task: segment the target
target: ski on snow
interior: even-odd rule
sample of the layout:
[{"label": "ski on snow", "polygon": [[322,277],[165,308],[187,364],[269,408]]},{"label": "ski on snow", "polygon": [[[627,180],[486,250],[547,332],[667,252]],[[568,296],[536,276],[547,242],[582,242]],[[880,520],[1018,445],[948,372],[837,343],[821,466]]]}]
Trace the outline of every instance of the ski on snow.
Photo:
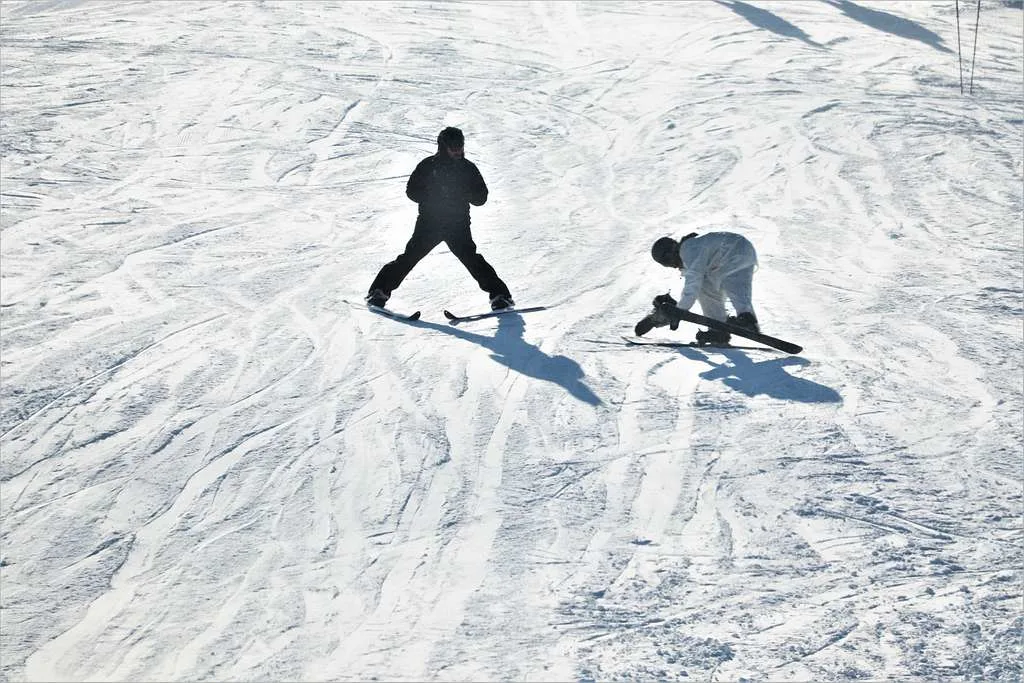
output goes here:
[{"label": "ski on snow", "polygon": [[443,311],[444,316],[454,325],[459,323],[473,321],[507,314],[532,312],[546,310],[548,306],[536,306],[525,308],[514,308],[514,307],[481,313],[462,316],[457,315],[447,310]]},{"label": "ski on snow", "polygon": [[418,310],[411,313],[404,313],[396,311],[385,306],[378,306],[372,305],[364,301],[358,302],[343,298],[343,302],[355,308],[362,308],[371,312],[396,320],[409,322],[418,320],[421,314]]},{"label": "ski on snow", "polygon": [[401,321],[415,321],[419,319],[421,314],[418,310],[408,314],[398,312],[384,307],[367,304],[367,309],[371,311],[390,318]]},{"label": "ski on snow", "polygon": [[686,310],[676,310],[675,315],[681,320],[726,332],[754,341],[790,354],[798,354],[803,351],[803,347],[793,343],[768,335],[753,331],[749,329],[717,320]]},{"label": "ski on snow", "polygon": [[665,348],[689,348],[711,350],[750,350],[775,351],[775,348],[763,346],[742,346],[730,344],[709,344],[701,345],[696,342],[681,342],[653,339],[645,339],[632,336],[623,335],[622,338],[628,345],[637,346],[649,346]]}]

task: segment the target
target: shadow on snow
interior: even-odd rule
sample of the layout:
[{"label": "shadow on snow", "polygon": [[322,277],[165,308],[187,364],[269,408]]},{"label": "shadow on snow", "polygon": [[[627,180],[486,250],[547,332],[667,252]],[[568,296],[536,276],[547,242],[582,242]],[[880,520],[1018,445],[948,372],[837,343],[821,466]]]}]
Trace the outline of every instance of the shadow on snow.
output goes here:
[{"label": "shadow on snow", "polygon": [[755,362],[743,351],[722,349],[729,361],[719,363],[713,362],[705,352],[683,347],[679,353],[691,359],[704,361],[712,366],[711,370],[701,373],[701,378],[708,380],[720,380],[727,386],[748,396],[766,395],[779,399],[809,403],[842,403],[841,395],[831,388],[809,380],[793,376],[784,370],[789,366],[806,366],[811,362],[803,358],[790,356]]},{"label": "shadow on snow", "polygon": [[583,382],[584,372],[577,362],[563,355],[551,356],[523,339],[524,321],[522,316],[515,313],[509,313],[498,317],[498,326],[493,336],[469,332],[451,325],[420,320],[409,323],[415,326],[435,330],[478,344],[491,351],[491,357],[497,362],[521,374],[560,385],[573,396],[579,400],[594,406],[603,405],[601,399]]},{"label": "shadow on snow", "polygon": [[727,7],[745,19],[757,28],[764,29],[787,38],[796,38],[812,46],[820,48],[824,46],[810,39],[809,35],[801,29],[773,13],[737,0],[716,0],[719,4]]},{"label": "shadow on snow", "polygon": [[[848,17],[874,29],[904,38],[921,42],[939,51],[950,53],[941,36],[915,22],[891,13],[862,6],[848,0],[825,0],[826,3],[838,9]],[[727,7],[758,28],[770,31],[781,36],[798,39],[814,47],[824,47],[811,39],[805,31],[773,13],[738,0],[715,0],[721,5]]]},{"label": "shadow on snow", "polygon": [[949,53],[953,52],[944,45],[942,37],[930,30],[913,21],[882,11],[861,6],[848,0],[826,0],[827,3],[839,9],[847,16],[874,29],[901,37],[922,42],[940,51]]}]

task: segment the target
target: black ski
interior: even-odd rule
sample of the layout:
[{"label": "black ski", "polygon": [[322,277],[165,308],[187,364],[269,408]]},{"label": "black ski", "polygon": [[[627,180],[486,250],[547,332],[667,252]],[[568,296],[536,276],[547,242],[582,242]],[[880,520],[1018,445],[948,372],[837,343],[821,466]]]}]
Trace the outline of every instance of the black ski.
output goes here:
[{"label": "black ski", "polygon": [[418,310],[410,314],[400,313],[384,307],[367,304],[367,309],[371,311],[396,320],[405,321],[415,321],[419,319],[421,314]]},{"label": "black ski", "polygon": [[507,314],[532,312],[546,310],[547,306],[536,306],[525,308],[507,308],[489,312],[462,316],[457,315],[447,310],[442,311],[445,316],[453,325],[465,322],[478,320]]},{"label": "black ski", "polygon": [[707,344],[701,345],[696,342],[679,342],[663,340],[647,339],[624,335],[622,338],[628,345],[643,346],[652,346],[666,348],[693,348],[713,350],[715,349],[752,350],[773,351],[778,350],[771,347],[759,346],[740,346],[727,343],[725,344]]},{"label": "black ski", "polygon": [[799,345],[768,335],[752,331],[746,328],[719,321],[690,311],[679,311],[681,318],[690,322],[721,330],[777,349],[790,354],[798,354],[803,351],[803,347]]},{"label": "black ski", "polygon": [[720,321],[686,310],[677,309],[673,313],[681,320],[730,333],[791,354],[800,354],[803,350],[802,346],[768,335],[752,331],[746,328]]}]

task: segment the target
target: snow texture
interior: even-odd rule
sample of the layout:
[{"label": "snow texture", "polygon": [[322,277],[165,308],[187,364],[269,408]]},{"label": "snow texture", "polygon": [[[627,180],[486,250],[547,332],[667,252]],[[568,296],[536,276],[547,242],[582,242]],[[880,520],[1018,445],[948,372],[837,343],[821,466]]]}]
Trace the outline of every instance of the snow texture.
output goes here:
[{"label": "snow texture", "polygon": [[[3,1],[2,24],[2,369],[0,435],[0,678],[5,681],[155,680],[1020,680],[1022,673],[1022,585],[1024,32],[1020,2],[950,2],[217,2]],[[679,276],[648,258],[656,237],[725,229],[745,234],[760,252],[754,299],[764,332],[804,345],[806,353],[627,346],[622,340],[660,292],[679,292]],[[475,240],[521,304],[551,309],[451,326],[440,313],[486,311],[488,300],[446,248],[435,249],[393,295],[393,307],[424,312],[418,323],[390,321],[358,305],[376,271],[402,249],[416,217],[404,181],[445,125],[459,126],[492,194],[473,214]],[[692,340],[693,325],[650,337]]]}]

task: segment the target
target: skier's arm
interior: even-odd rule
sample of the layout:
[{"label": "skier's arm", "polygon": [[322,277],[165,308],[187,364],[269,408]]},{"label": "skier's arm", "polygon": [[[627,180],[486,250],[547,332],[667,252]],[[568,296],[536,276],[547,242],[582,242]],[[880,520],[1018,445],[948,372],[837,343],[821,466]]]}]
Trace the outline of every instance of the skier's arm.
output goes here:
[{"label": "skier's arm", "polygon": [[419,163],[410,176],[407,183],[406,193],[408,198],[417,203],[423,202],[426,198],[427,159]]},{"label": "skier's arm", "polygon": [[680,297],[676,305],[678,309],[688,310],[694,305],[700,292],[708,265],[711,250],[705,248],[692,256],[692,262],[685,263],[684,282]]},{"label": "skier's arm", "polygon": [[686,275],[680,297],[676,305],[680,310],[689,310],[695,303],[699,294],[703,280],[703,273],[698,274],[688,271]]},{"label": "skier's arm", "polygon": [[466,163],[469,171],[466,175],[466,186],[467,200],[475,206],[481,206],[487,201],[488,195],[488,189],[481,174],[475,164],[467,160]]}]

